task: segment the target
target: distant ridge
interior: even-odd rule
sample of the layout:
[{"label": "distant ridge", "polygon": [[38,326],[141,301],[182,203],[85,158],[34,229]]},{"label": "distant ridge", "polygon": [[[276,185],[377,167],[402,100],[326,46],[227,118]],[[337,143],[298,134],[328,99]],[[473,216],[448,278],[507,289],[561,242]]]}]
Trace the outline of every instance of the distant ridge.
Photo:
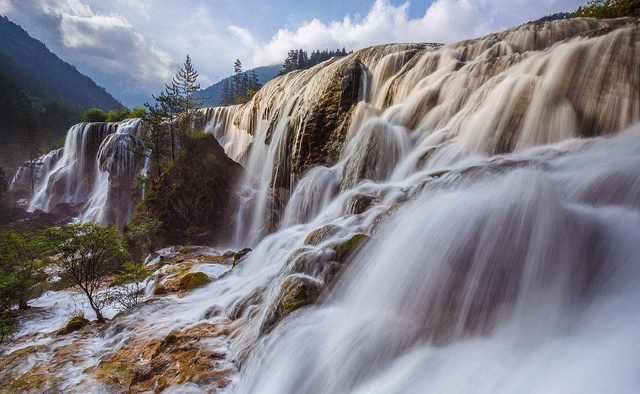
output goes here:
[{"label": "distant ridge", "polygon": [[[229,76],[200,91],[197,95],[201,100],[201,105],[205,107],[221,106],[222,102],[223,86],[226,80],[232,81],[233,76]],[[278,64],[279,65],[263,66],[248,70],[246,71],[253,71],[256,73],[259,83],[263,85],[274,78],[279,73],[283,66]]]},{"label": "distant ridge", "polygon": [[78,111],[82,111],[91,107],[99,107],[106,110],[121,108],[122,104],[89,77],[81,73],[73,66],[61,59],[47,48],[43,43],[32,37],[22,28],[3,15],[0,19],[0,54],[2,58],[0,64],[0,74],[13,81],[20,88],[24,90],[33,98],[44,100],[53,100]]}]

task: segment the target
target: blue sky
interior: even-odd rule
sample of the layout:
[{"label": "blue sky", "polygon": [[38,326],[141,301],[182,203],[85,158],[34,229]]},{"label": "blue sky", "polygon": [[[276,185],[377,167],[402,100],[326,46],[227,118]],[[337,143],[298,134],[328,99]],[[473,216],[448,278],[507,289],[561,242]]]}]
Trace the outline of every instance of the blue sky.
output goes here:
[{"label": "blue sky", "polygon": [[0,12],[22,26],[33,36],[44,42],[51,50],[105,87],[126,105],[141,104],[169,78],[187,53],[191,54],[201,74],[203,87],[229,75],[235,58],[240,58],[246,66],[275,64],[292,48],[319,49],[342,47],[353,49],[390,42],[450,42],[479,36],[516,25],[558,11],[575,9],[584,0],[415,0],[411,1],[387,0],[96,0],[0,0]]}]

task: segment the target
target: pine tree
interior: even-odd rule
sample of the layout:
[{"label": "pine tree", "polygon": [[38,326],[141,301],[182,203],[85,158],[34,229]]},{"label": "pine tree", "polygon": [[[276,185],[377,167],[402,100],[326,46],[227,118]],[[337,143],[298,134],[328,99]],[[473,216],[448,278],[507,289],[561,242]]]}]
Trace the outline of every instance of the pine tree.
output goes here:
[{"label": "pine tree", "polygon": [[231,82],[229,79],[225,79],[223,82],[222,105],[229,105],[233,104],[234,99],[234,95]]},{"label": "pine tree", "polygon": [[233,81],[234,83],[233,90],[234,94],[233,101],[237,101],[237,99],[243,95],[242,86],[242,64],[240,60],[236,59],[234,63],[234,77]]},{"label": "pine tree", "polygon": [[199,73],[194,69],[191,59],[188,54],[182,67],[174,77],[171,83],[176,86],[178,90],[178,104],[180,108],[180,112],[187,116],[191,116],[191,112],[199,106],[199,101],[195,95],[196,92],[200,90],[200,85],[197,81],[199,77]]},{"label": "pine tree", "polygon": [[249,89],[252,90],[256,91],[260,89],[261,87],[260,83],[259,82],[258,77],[255,71],[253,69],[248,72],[249,74]]}]

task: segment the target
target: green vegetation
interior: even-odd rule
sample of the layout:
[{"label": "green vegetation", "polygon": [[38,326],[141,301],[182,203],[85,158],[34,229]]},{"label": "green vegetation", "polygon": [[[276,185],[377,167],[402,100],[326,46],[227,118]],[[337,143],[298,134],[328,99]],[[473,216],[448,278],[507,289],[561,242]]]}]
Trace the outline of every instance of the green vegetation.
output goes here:
[{"label": "green vegetation", "polygon": [[286,58],[284,59],[282,68],[279,75],[283,75],[295,70],[307,69],[327,60],[333,57],[343,57],[353,52],[347,52],[345,48],[341,49],[343,50],[337,49],[334,51],[321,50],[323,51],[316,50],[312,51],[310,57],[305,50],[301,49],[289,51]]},{"label": "green vegetation", "polygon": [[23,162],[61,145],[64,141],[64,136],[69,127],[76,122],[82,111],[93,106],[109,109],[120,108],[121,104],[93,81],[49,51],[45,45],[33,38],[25,31],[5,17],[0,17],[0,97],[0,108],[2,108],[2,126],[0,130],[0,166],[5,167],[10,174]]},{"label": "green vegetation", "polygon": [[125,108],[106,112],[99,108],[94,107],[84,112],[79,119],[84,122],[118,122],[132,118],[144,118],[146,115],[146,110],[142,107],[135,108],[132,110]]},{"label": "green vegetation", "polygon": [[585,6],[581,7],[576,11],[575,16],[580,17],[605,18],[613,18],[629,16],[640,16],[640,0],[590,0]]},{"label": "green vegetation", "polygon": [[[147,180],[144,199],[140,205],[132,223],[133,228],[140,228],[152,230],[148,233],[143,231],[143,238],[148,237],[155,239],[160,239],[166,243],[181,243],[193,241],[211,241],[214,231],[223,235],[222,229],[229,228],[226,215],[232,207],[231,196],[233,192],[232,180],[238,177],[242,170],[240,166],[228,158],[212,135],[189,133],[182,137],[181,150],[177,158],[166,167],[157,178],[151,178]],[[145,222],[153,224],[147,226]]]},{"label": "green vegetation", "polygon": [[223,81],[223,89],[221,101],[221,105],[241,104],[250,100],[261,87],[255,70],[243,71],[242,62],[237,58],[234,64],[234,74],[232,78]]},{"label": "green vegetation", "polygon": [[54,263],[65,277],[79,287],[86,296],[89,304],[96,314],[98,321],[105,321],[101,311],[110,301],[109,297],[102,297],[97,294],[105,283],[106,276],[121,268],[128,259],[124,246],[123,237],[115,227],[103,227],[92,224],[75,224],[48,230],[49,239],[53,241],[55,258]]},{"label": "green vegetation", "polygon": [[0,343],[8,338],[14,325],[15,306],[21,309],[26,309],[28,300],[35,296],[36,284],[44,278],[43,270],[47,263],[47,257],[51,252],[51,245],[46,237],[40,232],[27,232],[21,233],[14,231],[1,231],[0,236]]},{"label": "green vegetation", "polygon": [[78,330],[86,326],[89,322],[83,314],[77,314],[71,318],[67,323],[64,328],[58,331],[58,335],[65,335]]}]

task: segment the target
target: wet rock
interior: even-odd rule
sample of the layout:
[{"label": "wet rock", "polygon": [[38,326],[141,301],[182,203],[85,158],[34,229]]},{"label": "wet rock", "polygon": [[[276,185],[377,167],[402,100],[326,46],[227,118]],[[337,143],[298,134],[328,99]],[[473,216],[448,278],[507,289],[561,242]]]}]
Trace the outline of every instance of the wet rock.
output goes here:
[{"label": "wet rock", "polygon": [[338,244],[333,247],[336,253],[335,259],[339,262],[344,262],[358,250],[369,238],[369,236],[365,234],[359,233],[352,236],[342,243]]},{"label": "wet rock", "polygon": [[339,227],[331,224],[328,224],[317,229],[308,234],[304,242],[307,245],[312,245],[316,246],[318,245],[330,237],[338,233],[340,229]]},{"label": "wet rock", "polygon": [[83,316],[79,315],[73,317],[69,321],[62,329],[57,332],[58,335],[66,335],[72,332],[79,330],[87,325],[90,322]]},{"label": "wet rock", "polygon": [[363,195],[357,195],[352,198],[348,200],[345,204],[344,210],[346,214],[360,214],[364,212],[369,209],[373,202],[375,198],[373,196]]},{"label": "wet rock", "polygon": [[114,360],[108,361],[101,361],[96,368],[94,372],[96,379],[110,386],[114,386],[119,389],[127,390],[133,381],[135,374],[134,368],[132,363],[128,361]]},{"label": "wet rock", "polygon": [[301,308],[315,303],[321,293],[324,284],[319,280],[309,276],[301,274],[292,274],[285,279],[281,286],[279,294],[275,302],[272,306],[261,326],[261,332],[265,334],[269,333],[277,324],[293,312]]},{"label": "wet rock", "polygon": [[201,272],[191,272],[182,276],[179,282],[179,289],[185,291],[189,291],[202,286],[206,285],[212,281],[205,273]]},{"label": "wet rock", "polygon": [[252,252],[252,248],[245,248],[233,254],[233,266],[235,266],[245,258],[248,254]]}]

